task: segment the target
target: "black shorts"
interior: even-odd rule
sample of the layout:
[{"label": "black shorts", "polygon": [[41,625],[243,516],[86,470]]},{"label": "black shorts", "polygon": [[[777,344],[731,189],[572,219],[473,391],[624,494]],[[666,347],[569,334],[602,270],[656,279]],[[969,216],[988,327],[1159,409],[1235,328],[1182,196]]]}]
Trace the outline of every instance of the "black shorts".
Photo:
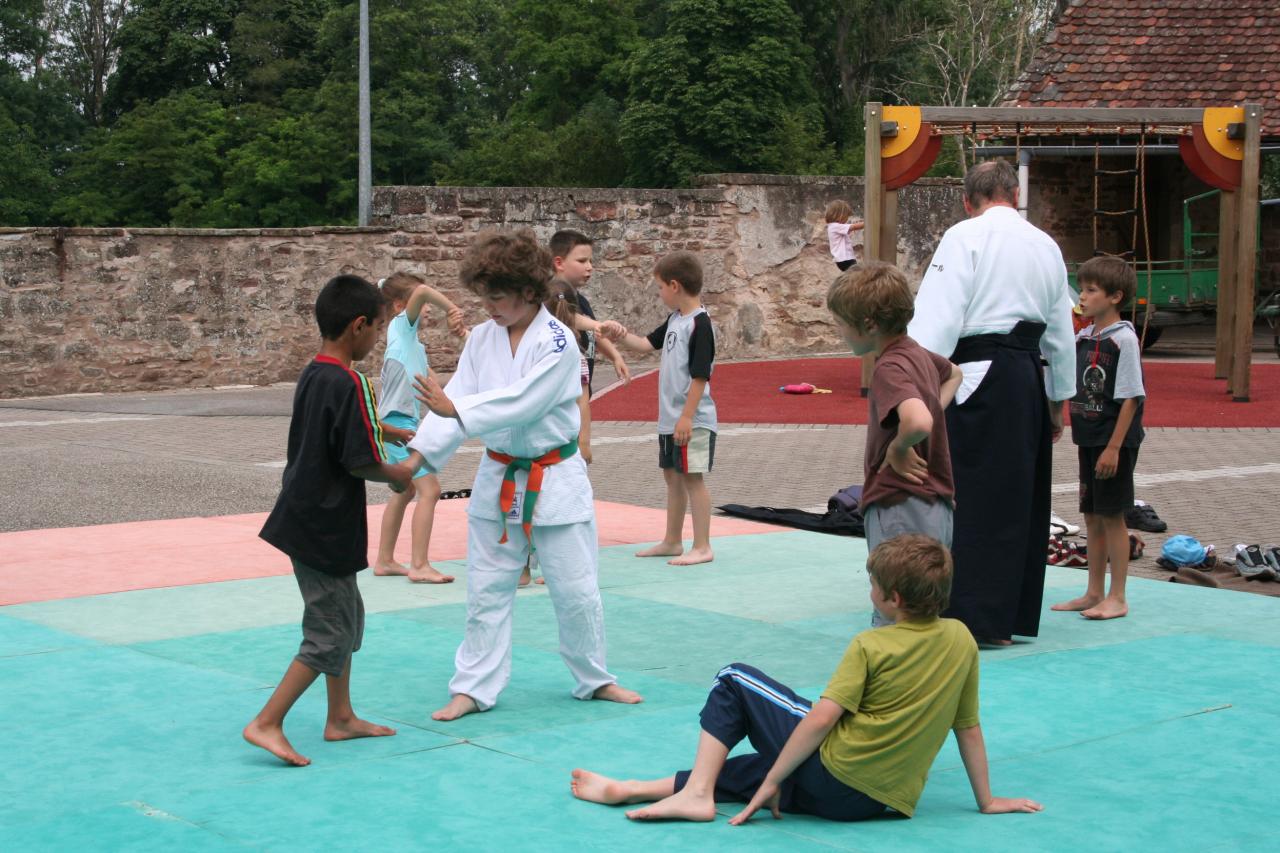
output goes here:
[{"label": "black shorts", "polygon": [[1106,516],[1121,514],[1134,505],[1135,494],[1134,483],[1134,473],[1139,448],[1120,447],[1116,473],[1111,478],[1097,479],[1095,473],[1097,462],[1105,448],[1080,446],[1078,450],[1080,487],[1079,498],[1079,512]]},{"label": "black shorts", "polygon": [[846,271],[857,263],[855,259],[847,259],[849,260],[836,261],[836,265],[841,272]]}]

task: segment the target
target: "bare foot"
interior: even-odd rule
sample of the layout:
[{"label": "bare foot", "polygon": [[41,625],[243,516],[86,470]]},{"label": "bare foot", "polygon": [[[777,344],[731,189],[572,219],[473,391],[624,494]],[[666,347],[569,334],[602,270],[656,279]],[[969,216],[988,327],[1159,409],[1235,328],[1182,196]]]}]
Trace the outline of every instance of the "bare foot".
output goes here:
[{"label": "bare foot", "polygon": [[353,716],[348,719],[340,721],[328,720],[323,734],[326,741],[339,741],[370,737],[379,737],[392,736],[396,734],[396,729],[373,723]]},{"label": "bare foot", "polygon": [[443,707],[432,713],[431,718],[438,721],[451,721],[472,713],[478,713],[480,709],[473,698],[465,694],[454,694],[448,703]]},{"label": "bare foot", "polygon": [[663,541],[651,547],[636,552],[635,557],[673,557],[683,555],[683,542],[674,543]]},{"label": "bare foot", "polygon": [[687,787],[680,791],[647,807],[626,812],[626,816],[632,820],[683,820],[705,822],[714,820],[716,812],[713,796],[694,796]]},{"label": "bare foot", "polygon": [[410,567],[393,560],[379,561],[372,566],[374,574],[378,576],[403,576],[410,573]]},{"label": "bare foot", "polygon": [[1013,645],[1013,641],[1008,638],[1001,638],[997,639],[987,638],[976,638],[976,642],[980,645],[1004,647]]},{"label": "bare foot", "polygon": [[420,568],[412,568],[407,572],[407,576],[410,581],[414,583],[437,584],[445,584],[454,582],[455,577],[451,575],[446,575],[441,573],[428,564]]},{"label": "bare foot", "polygon": [[518,588],[522,588],[526,587],[531,583],[532,579],[531,571],[528,565],[526,565],[523,570],[518,581]]},{"label": "bare foot", "polygon": [[679,566],[685,566],[710,562],[715,558],[712,551],[709,547],[704,549],[692,549],[682,556],[678,556],[668,561],[668,565]]},{"label": "bare foot", "polygon": [[1125,617],[1128,612],[1127,603],[1122,600],[1117,600],[1109,597],[1102,600],[1097,606],[1083,611],[1081,615],[1092,620],[1104,620]]},{"label": "bare foot", "polygon": [[540,576],[534,580],[534,583],[538,585],[545,585],[546,581],[544,576]]},{"label": "bare foot", "polygon": [[630,795],[626,783],[586,770],[574,769],[571,775],[571,791],[576,798],[591,802],[614,805],[630,802]]},{"label": "bare foot", "polygon": [[638,704],[644,701],[641,695],[634,691],[622,687],[614,683],[601,686],[594,691],[592,698],[598,700],[610,701],[625,704]]},{"label": "bare foot", "polygon": [[1064,602],[1052,605],[1051,610],[1056,611],[1077,612],[1087,610],[1094,607],[1102,601],[1102,596],[1095,596],[1086,595]]},{"label": "bare foot", "polygon": [[281,727],[273,726],[262,726],[256,718],[245,727],[242,734],[244,738],[248,743],[266,750],[287,763],[296,766],[308,766],[311,760],[295,751],[285,736]]}]

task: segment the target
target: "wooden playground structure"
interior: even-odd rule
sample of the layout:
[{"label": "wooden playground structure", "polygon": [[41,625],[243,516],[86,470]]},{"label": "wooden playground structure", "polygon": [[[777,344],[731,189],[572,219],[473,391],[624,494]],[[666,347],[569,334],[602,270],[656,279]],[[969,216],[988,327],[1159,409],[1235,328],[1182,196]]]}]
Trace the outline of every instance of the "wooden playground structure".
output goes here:
[{"label": "wooden playground structure", "polygon": [[[864,258],[894,261],[897,255],[898,190],[923,176],[934,163],[945,137],[965,135],[978,139],[1011,139],[1019,146],[1025,137],[1135,137],[1138,141],[1138,180],[1146,179],[1141,147],[1149,137],[1176,137],[1183,162],[1197,178],[1220,191],[1217,263],[1215,377],[1226,380],[1226,389],[1235,402],[1249,402],[1255,300],[1256,246],[1259,212],[1259,183],[1261,148],[1261,108],[1258,104],[1205,108],[1068,108],[888,106],[875,102],[866,103],[864,237]],[[863,359],[863,387],[869,386],[871,359]],[[1149,297],[1154,275],[1148,257],[1146,283]]]}]

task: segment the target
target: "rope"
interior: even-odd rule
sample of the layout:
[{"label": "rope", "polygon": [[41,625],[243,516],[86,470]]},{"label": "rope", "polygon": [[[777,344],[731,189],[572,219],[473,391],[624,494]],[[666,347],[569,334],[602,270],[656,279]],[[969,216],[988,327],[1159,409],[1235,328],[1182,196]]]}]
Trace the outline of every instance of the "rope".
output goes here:
[{"label": "rope", "polygon": [[1097,256],[1100,252],[1098,240],[1098,217],[1096,213],[1100,206],[1099,183],[1100,159],[1100,151],[1099,144],[1095,141],[1094,148],[1093,205],[1094,214],[1091,218],[1092,226],[1092,241],[1093,255]]}]

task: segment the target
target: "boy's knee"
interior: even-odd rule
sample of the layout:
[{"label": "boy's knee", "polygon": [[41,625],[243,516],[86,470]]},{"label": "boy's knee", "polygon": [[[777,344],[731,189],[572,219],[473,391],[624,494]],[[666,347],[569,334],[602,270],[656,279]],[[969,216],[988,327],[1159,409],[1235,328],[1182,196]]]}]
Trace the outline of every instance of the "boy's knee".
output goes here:
[{"label": "boy's knee", "polygon": [[718,674],[717,679],[723,681],[732,681],[735,676],[741,676],[745,675],[755,677],[759,677],[763,675],[761,671],[750,665],[740,662],[736,662],[727,665],[722,668]]},{"label": "boy's knee", "polygon": [[414,484],[419,500],[435,502],[440,498],[441,492],[441,488],[437,479],[431,476],[426,476],[414,479]]}]

